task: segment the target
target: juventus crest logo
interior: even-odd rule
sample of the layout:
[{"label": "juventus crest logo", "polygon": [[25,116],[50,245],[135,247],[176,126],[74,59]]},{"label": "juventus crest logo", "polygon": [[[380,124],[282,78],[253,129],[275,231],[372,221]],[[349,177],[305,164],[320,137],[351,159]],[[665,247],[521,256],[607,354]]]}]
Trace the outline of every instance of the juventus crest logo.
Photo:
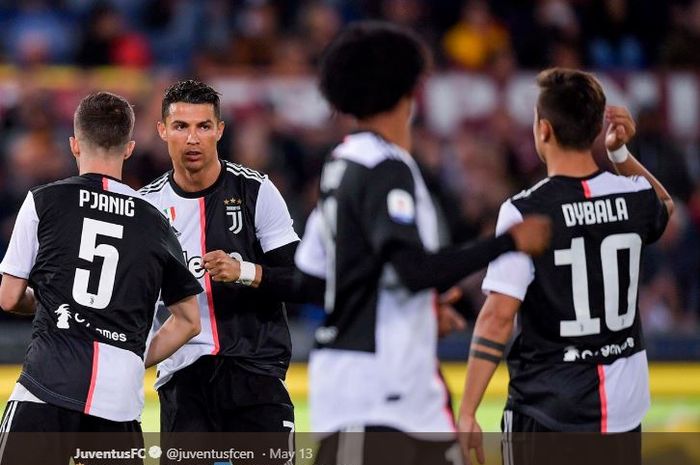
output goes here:
[{"label": "juventus crest logo", "polygon": [[230,198],[232,199],[225,199],[224,202],[226,209],[226,215],[232,217],[232,225],[228,228],[233,234],[237,234],[241,231],[243,226],[242,213],[242,200],[240,199]]}]

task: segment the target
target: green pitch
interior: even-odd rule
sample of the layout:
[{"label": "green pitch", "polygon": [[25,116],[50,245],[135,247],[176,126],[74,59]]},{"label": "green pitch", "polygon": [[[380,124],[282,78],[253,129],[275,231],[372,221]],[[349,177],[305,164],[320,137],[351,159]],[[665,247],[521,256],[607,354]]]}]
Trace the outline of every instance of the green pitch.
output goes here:
[{"label": "green pitch", "polygon": [[[652,400],[652,406],[645,419],[643,427],[644,431],[700,431],[700,397],[693,398],[661,398]],[[488,400],[483,403],[478,416],[484,430],[493,432],[500,431],[500,421],[503,405],[501,401]],[[156,398],[146,402],[142,418],[142,426],[144,431],[159,432],[159,407]],[[295,399],[296,430],[300,432],[306,432],[310,430],[309,408],[306,399]]]},{"label": "green pitch", "polygon": [[[650,366],[651,393],[652,405],[643,423],[643,430],[649,432],[700,432],[700,364],[655,363]],[[493,378],[478,414],[479,420],[484,430],[495,432],[500,431],[500,418],[506,395],[507,383],[507,373],[504,367],[500,366]],[[310,431],[309,410],[307,401],[308,389],[308,376],[306,364],[293,364],[290,368],[287,379],[287,385],[295,405],[296,431],[305,432]],[[146,377],[145,390],[146,402],[142,417],[143,430],[147,432],[159,432],[159,409],[157,395],[151,387],[155,379],[154,370],[149,370]],[[454,403],[458,404],[464,380],[465,365],[460,363],[447,363],[442,365],[442,371],[452,395]],[[16,365],[0,366],[0,403],[8,398],[19,374],[21,367]]]}]

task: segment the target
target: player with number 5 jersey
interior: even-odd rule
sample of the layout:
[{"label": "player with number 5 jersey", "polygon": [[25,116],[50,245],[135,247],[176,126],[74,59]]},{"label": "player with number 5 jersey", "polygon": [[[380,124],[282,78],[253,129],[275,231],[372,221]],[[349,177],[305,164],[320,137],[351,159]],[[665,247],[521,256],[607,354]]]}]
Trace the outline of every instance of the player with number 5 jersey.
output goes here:
[{"label": "player with number 5 jersey", "polygon": [[[126,99],[101,91],[82,99],[75,115],[75,137],[70,137],[71,149],[77,161],[80,175],[34,188],[28,194],[18,214],[9,247],[0,267],[3,277],[0,287],[0,304],[5,311],[30,315],[35,313],[32,338],[19,380],[12,394],[2,422],[2,432],[66,432],[99,431],[140,433],[139,419],[143,405],[144,368],[165,359],[199,331],[199,311],[195,297],[202,289],[184,264],[181,248],[170,226],[157,209],[120,181],[123,162],[132,154],[133,111]],[[146,351],[146,342],[159,294],[173,314]],[[68,451],[54,451],[50,463],[68,463]],[[3,438],[0,454],[6,449]]]},{"label": "player with number 5 jersey", "polygon": [[[470,441],[465,449],[477,448],[477,457],[482,456],[479,426],[474,419],[475,410],[509,340],[517,311],[520,328],[507,357],[510,376],[509,393],[502,426],[505,432],[580,431],[608,433],[638,430],[650,403],[647,360],[637,303],[640,267],[644,247],[658,239],[665,228],[674,203],[659,182],[628,153],[624,144],[635,134],[634,122],[625,108],[608,106],[600,83],[590,74],[553,68],[538,75],[540,93],[535,111],[534,132],[536,148],[550,175],[533,187],[507,200],[500,209],[496,234],[501,233],[530,213],[548,214],[554,224],[551,248],[539,257],[532,258],[520,253],[507,254],[491,262],[482,287],[488,296],[475,326],[465,392],[460,415],[460,427]],[[608,122],[605,144],[617,174],[599,170],[591,153],[593,142],[601,132],[604,120]]]}]

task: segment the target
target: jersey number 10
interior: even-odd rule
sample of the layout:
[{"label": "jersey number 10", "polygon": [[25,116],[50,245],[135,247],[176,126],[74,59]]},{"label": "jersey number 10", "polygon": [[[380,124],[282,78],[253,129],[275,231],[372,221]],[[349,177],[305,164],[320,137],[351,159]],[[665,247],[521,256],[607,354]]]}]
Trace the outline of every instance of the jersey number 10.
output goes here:
[{"label": "jersey number 10", "polygon": [[79,258],[92,263],[95,257],[104,258],[100,274],[97,293],[95,294],[88,292],[88,287],[90,276],[90,270],[80,268],[76,269],[72,292],[74,301],[83,306],[98,309],[103,309],[107,307],[111,300],[114,288],[117,266],[119,259],[119,250],[111,244],[97,244],[97,235],[123,239],[123,226],[84,217],[79,253]]},{"label": "jersey number 10", "polygon": [[[611,234],[601,242],[600,255],[602,270],[606,327],[611,331],[619,331],[630,327],[635,322],[642,239],[637,233]],[[572,266],[572,276],[573,302],[576,320],[560,321],[560,336],[565,337],[573,337],[600,334],[600,318],[592,318],[589,300],[589,289],[584,237],[572,238],[571,249],[555,250],[554,261],[556,266]],[[619,314],[619,273],[618,254],[619,250],[629,250],[629,287],[627,295],[627,308],[625,313]]]}]

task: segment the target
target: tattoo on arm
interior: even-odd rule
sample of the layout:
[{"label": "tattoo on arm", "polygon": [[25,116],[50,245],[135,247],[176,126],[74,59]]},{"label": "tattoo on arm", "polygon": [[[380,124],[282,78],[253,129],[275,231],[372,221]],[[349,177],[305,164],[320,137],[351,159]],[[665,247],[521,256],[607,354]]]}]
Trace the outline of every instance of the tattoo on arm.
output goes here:
[{"label": "tattoo on arm", "polygon": [[470,353],[470,357],[482,359],[499,365],[501,358],[493,354],[473,349]]},{"label": "tattoo on arm", "polygon": [[472,344],[479,345],[498,351],[502,353],[506,350],[506,345],[497,342],[489,339],[477,336],[473,336]]}]

